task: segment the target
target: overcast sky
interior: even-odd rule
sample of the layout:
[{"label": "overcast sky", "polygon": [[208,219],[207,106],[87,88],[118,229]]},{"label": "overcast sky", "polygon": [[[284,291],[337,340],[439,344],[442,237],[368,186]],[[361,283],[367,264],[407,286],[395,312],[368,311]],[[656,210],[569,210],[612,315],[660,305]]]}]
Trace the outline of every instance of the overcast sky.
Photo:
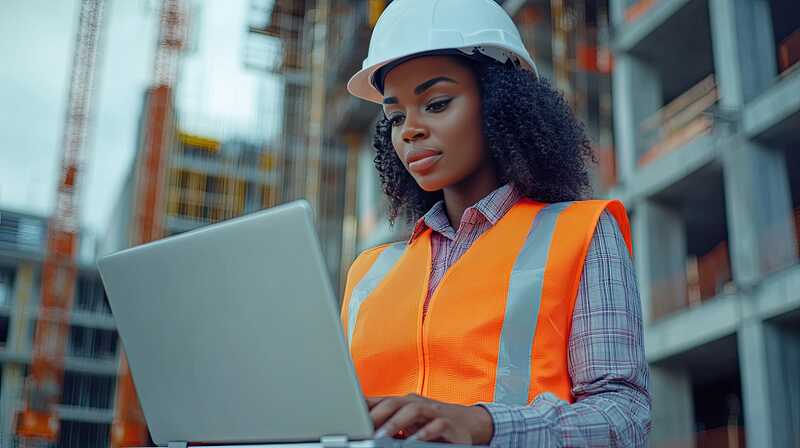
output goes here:
[{"label": "overcast sky", "polygon": [[[48,216],[53,209],[68,88],[68,80],[78,18],[79,0],[0,0],[0,136],[0,209],[12,209]],[[81,213],[83,224],[96,233],[103,233],[123,178],[131,167],[143,93],[151,81],[157,25],[157,0],[107,0],[105,38],[101,48],[98,84],[95,93],[94,114],[86,149],[86,165],[81,178]],[[184,59],[177,99],[183,129],[219,138],[263,133],[264,115],[258,116],[258,97],[273,97],[278,90],[275,82],[244,69],[240,63],[249,0],[209,0],[195,3],[193,18],[194,48]],[[271,114],[275,108],[261,107]]]}]

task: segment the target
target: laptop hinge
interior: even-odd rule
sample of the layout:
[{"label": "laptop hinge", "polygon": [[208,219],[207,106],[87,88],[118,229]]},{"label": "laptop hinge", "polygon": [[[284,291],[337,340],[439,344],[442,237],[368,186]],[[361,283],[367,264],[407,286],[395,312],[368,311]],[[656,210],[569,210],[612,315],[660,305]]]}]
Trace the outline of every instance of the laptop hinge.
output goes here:
[{"label": "laptop hinge", "polygon": [[321,437],[320,442],[322,448],[347,448],[349,445],[349,441],[347,435],[329,435]]},{"label": "laptop hinge", "polygon": [[185,442],[170,441],[169,443],[168,441],[168,448],[188,448],[188,444],[189,443]]}]

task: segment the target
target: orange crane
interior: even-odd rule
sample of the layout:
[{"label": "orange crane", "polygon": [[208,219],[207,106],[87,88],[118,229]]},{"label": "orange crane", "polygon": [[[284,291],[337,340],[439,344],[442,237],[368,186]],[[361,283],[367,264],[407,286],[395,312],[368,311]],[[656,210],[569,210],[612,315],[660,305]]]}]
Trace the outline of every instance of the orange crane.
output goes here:
[{"label": "orange crane", "polygon": [[69,320],[77,274],[75,262],[79,239],[79,213],[77,187],[82,161],[81,157],[86,141],[95,76],[95,65],[101,38],[101,29],[104,5],[104,0],[81,0],[79,26],[72,64],[68,106],[62,143],[63,155],[56,200],[56,209],[49,222],[46,255],[43,265],[40,308],[34,336],[30,374],[25,380],[22,409],[17,416],[16,431],[22,446],[34,445],[37,441],[56,442],[59,432],[58,405],[61,399],[64,371],[64,356],[69,333]]},{"label": "orange crane", "polygon": [[[172,115],[172,88],[176,78],[180,52],[184,47],[187,35],[186,8],[181,0],[164,0],[161,7],[158,43],[154,67],[154,86],[150,88],[144,114],[146,122],[143,133],[143,145],[136,169],[136,192],[133,228],[131,234],[131,245],[139,245],[163,237],[161,218],[163,214],[163,190],[166,167],[170,122]],[[149,437],[146,424],[138,400],[126,358],[122,352],[120,362],[115,403],[115,414],[111,430],[111,448],[147,445]]]}]

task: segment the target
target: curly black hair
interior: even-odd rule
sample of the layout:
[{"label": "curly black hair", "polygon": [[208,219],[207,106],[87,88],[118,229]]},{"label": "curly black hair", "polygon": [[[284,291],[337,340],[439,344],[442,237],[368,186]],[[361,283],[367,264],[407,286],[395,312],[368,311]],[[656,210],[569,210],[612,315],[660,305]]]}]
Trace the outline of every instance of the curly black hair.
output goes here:
[{"label": "curly black hair", "polygon": [[[545,203],[578,200],[592,193],[586,162],[596,162],[590,144],[583,127],[561,94],[545,79],[536,77],[532,72],[519,68],[512,63],[480,63],[464,57],[456,57],[470,68],[476,77],[480,91],[483,132],[501,184],[512,183],[525,197]],[[389,220],[393,223],[398,216],[405,215],[409,222],[414,222],[444,196],[441,191],[425,192],[408,172],[395,152],[391,140],[392,125],[384,116],[376,123],[374,146],[377,151],[374,162],[379,173],[383,189],[389,200]]]}]

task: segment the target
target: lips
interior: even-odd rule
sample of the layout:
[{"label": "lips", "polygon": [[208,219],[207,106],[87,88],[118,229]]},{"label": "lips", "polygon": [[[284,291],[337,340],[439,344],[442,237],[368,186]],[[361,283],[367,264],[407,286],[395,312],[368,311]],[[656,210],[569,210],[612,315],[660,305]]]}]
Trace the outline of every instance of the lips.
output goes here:
[{"label": "lips", "polygon": [[441,152],[429,149],[418,149],[414,148],[405,157],[409,170],[421,174],[428,172],[443,156]]}]

